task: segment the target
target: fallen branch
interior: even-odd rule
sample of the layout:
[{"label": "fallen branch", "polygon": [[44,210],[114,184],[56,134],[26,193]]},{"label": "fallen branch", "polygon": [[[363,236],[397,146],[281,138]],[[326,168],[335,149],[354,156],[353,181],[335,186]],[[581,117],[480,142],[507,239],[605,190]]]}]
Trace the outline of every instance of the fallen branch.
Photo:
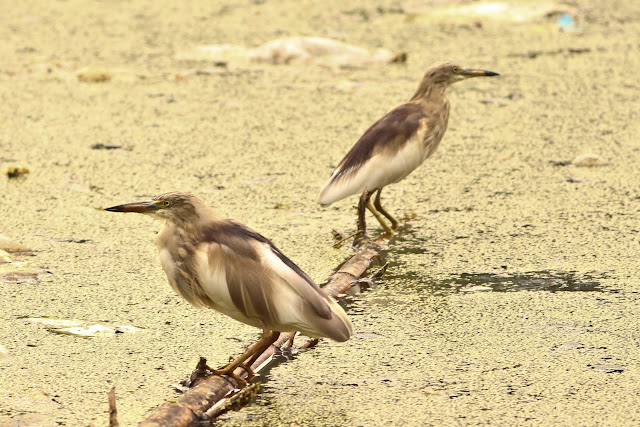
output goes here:
[{"label": "fallen branch", "polygon": [[[214,375],[204,377],[196,375],[193,381],[189,383],[190,388],[177,400],[164,403],[151,414],[147,419],[139,424],[144,427],[161,426],[192,426],[214,418],[231,409],[237,409],[250,402],[260,388],[255,383],[238,391],[236,382],[231,378]],[[362,248],[350,259],[341,266],[339,270],[329,277],[327,283],[323,288],[328,294],[337,299],[343,298],[347,292],[356,293],[360,291],[359,284],[363,281],[362,277],[380,253],[380,245],[385,242],[381,237],[375,243],[371,243]],[[256,374],[263,370],[273,362],[278,351],[287,341],[289,335],[283,333],[274,344],[267,349],[250,367]],[[248,374],[243,368],[239,367],[234,373],[243,378],[247,378]],[[205,370],[206,360],[202,357],[196,371],[200,369]],[[384,271],[384,267],[373,275],[373,279],[379,277]],[[308,342],[300,348],[311,347],[314,342]]]}]

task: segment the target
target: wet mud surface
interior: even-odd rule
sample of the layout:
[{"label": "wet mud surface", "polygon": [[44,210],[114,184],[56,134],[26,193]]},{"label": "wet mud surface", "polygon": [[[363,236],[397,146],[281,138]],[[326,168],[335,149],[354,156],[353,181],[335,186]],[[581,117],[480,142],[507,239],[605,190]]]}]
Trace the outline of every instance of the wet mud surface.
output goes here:
[{"label": "wet mud surface", "polygon": [[[638,334],[640,219],[640,88],[638,84],[640,9],[634,2],[595,2],[531,9],[532,1],[507,2],[519,11],[504,19],[447,11],[461,2],[269,2],[88,2],[83,1],[15,3],[0,18],[0,117],[0,233],[29,249],[29,253],[0,252],[0,425],[107,425],[107,392],[115,384],[121,425],[135,425],[159,404],[178,395],[171,385],[188,376],[200,357],[221,365],[260,335],[257,331],[212,311],[194,309],[172,292],[158,262],[154,239],[160,225],[147,217],[103,212],[103,208],[174,190],[195,192],[220,213],[245,223],[268,237],[320,284],[352,253],[348,246],[333,248],[332,228],[346,235],[354,231],[356,196],[322,209],[315,202],[319,190],[339,160],[371,123],[411,96],[427,66],[448,60],[501,73],[499,78],[461,82],[448,91],[452,106],[448,130],[436,154],[405,180],[384,190],[383,203],[393,214],[410,220],[383,252],[389,267],[384,278],[349,300],[348,307],[357,334],[345,344],[323,341],[314,349],[272,368],[255,403],[220,420],[224,425],[637,425],[640,421]],[[296,60],[276,65],[237,57],[203,61],[176,56],[199,46],[228,44],[250,49],[280,37],[322,36],[369,49],[407,53],[405,63],[373,63],[328,60]]]}]

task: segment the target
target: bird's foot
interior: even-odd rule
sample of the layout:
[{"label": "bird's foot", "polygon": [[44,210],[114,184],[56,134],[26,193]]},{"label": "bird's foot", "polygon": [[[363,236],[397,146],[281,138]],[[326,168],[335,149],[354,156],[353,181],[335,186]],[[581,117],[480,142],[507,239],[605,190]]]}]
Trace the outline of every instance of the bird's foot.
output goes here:
[{"label": "bird's foot", "polygon": [[384,231],[382,235],[382,237],[388,240],[389,240],[393,237],[400,227],[400,225],[398,221],[392,221],[390,226],[385,223],[382,223]]},{"label": "bird's foot", "polygon": [[[244,388],[248,383],[256,375],[252,368],[246,364],[242,363],[238,363],[232,358],[230,363],[220,368],[216,369],[213,368],[208,365],[205,358],[201,357],[195,369],[192,373],[189,379],[185,382],[184,386],[192,387],[199,378],[205,378],[212,375],[223,376],[227,376],[233,379],[239,388]],[[247,379],[243,378],[234,372],[239,366],[247,372]]]},{"label": "bird's foot", "polygon": [[[239,388],[244,388],[256,375],[255,373],[249,364],[244,362],[238,363],[237,359],[230,358],[231,362],[224,366],[218,369],[214,370],[208,368],[214,373],[213,374],[221,376],[225,375],[234,379]],[[245,370],[247,377],[243,378],[234,372],[239,367]]]},{"label": "bird's foot", "polygon": [[382,233],[382,237],[388,240],[392,238],[395,233],[394,234],[394,230],[390,229],[389,230],[385,230],[385,231],[386,232]]}]

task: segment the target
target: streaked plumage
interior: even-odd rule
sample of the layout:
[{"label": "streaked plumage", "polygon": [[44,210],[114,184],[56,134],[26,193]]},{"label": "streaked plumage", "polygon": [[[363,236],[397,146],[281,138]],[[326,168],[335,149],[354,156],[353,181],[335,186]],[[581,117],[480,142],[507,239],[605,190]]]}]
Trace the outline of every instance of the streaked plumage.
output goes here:
[{"label": "streaked plumage", "polygon": [[[285,332],[299,331],[312,337],[326,337],[339,341],[347,341],[353,331],[352,325],[343,309],[314,283],[312,279],[278,249],[266,238],[236,221],[219,217],[198,198],[188,193],[173,192],[160,195],[149,202],[133,203],[111,207],[108,211],[147,213],[165,220],[165,225],[156,238],[162,266],[173,289],[194,306],[212,308],[241,322],[263,329],[263,348],[268,347],[266,337],[278,337],[272,331]],[[246,353],[231,364],[230,372],[250,357],[256,356],[255,351],[245,357]]]},{"label": "streaked plumage", "polygon": [[[489,71],[464,68],[452,63],[446,63],[429,68],[426,72],[417,90],[410,101],[392,110],[374,124],[364,133],[339,164],[320,193],[317,201],[322,205],[328,205],[351,195],[360,194],[358,230],[362,235],[366,235],[366,226],[364,218],[365,206],[373,213],[387,232],[392,231],[383,219],[382,214],[391,221],[393,229],[399,223],[380,205],[380,194],[383,187],[403,179],[435,152],[447,128],[450,106],[446,93],[447,87],[451,84],[470,77],[487,76],[494,76],[499,74]],[[377,192],[373,206],[370,202],[370,196]]]}]

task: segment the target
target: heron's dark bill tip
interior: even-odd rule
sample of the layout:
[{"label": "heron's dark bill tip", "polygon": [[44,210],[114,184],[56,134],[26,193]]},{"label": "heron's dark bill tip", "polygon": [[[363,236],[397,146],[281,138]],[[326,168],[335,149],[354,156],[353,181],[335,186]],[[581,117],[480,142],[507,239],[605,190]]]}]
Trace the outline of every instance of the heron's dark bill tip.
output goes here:
[{"label": "heron's dark bill tip", "polygon": [[468,68],[466,68],[460,71],[460,75],[467,77],[483,77],[498,76],[499,74],[495,72],[487,70]]},{"label": "heron's dark bill tip", "polygon": [[103,209],[106,211],[115,212],[124,212],[123,205],[117,205],[119,206],[114,206]]}]

